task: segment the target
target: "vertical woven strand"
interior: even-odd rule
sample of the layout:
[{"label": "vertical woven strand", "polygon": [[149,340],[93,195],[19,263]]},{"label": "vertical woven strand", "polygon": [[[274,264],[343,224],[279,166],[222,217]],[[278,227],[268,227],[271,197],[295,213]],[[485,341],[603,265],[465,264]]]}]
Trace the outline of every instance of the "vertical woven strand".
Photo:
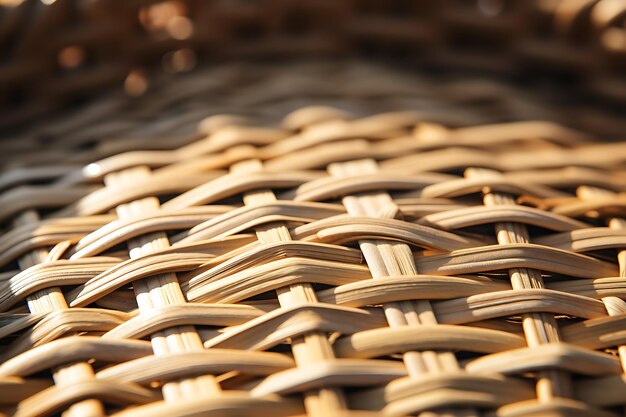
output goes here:
[{"label": "vertical woven strand", "polygon": [[[69,308],[60,287],[51,287],[39,291],[27,298],[27,304],[31,314],[48,313]],[[94,378],[93,368],[88,363],[82,362],[81,363],[69,364],[58,368],[52,373],[55,384],[61,387],[88,381]],[[80,402],[70,407],[62,416],[66,417],[99,417],[105,415],[104,407],[100,401],[94,399]],[[37,249],[21,257],[17,262],[22,270],[49,261],[51,255],[46,249]],[[23,213],[15,222],[15,226],[38,221],[40,216],[32,210]]]},{"label": "vertical woven strand", "polygon": [[[577,189],[577,197],[587,200],[592,200],[596,198],[609,197],[614,197],[615,193],[610,191],[601,189],[596,187],[582,186]],[[626,313],[626,302],[620,298],[612,296],[610,297],[603,297],[602,300],[610,316],[614,316]],[[626,250],[619,250],[617,257],[620,273],[620,277],[626,278]],[[626,221],[622,218],[610,218],[607,223],[611,229],[620,230],[626,230]],[[626,373],[626,345],[619,345],[618,352],[623,372]]]},{"label": "vertical woven strand", "polygon": [[[295,361],[298,366],[313,366],[317,362],[335,359],[333,351],[327,336],[322,333],[312,333],[300,337],[294,338],[291,343]],[[336,415],[339,411],[346,410],[346,401],[341,389],[331,387],[305,393],[305,406],[310,416],[317,417]],[[287,288],[282,288],[277,290],[278,299],[281,307],[293,307],[301,304],[318,302],[312,285],[305,283],[291,285]],[[278,222],[256,227],[257,238],[263,243],[271,243],[291,240],[291,236],[285,224]],[[277,200],[272,190],[258,190],[253,192],[244,193],[244,204],[253,205]],[[257,160],[248,160],[236,164],[231,167],[231,171],[234,175],[261,171],[263,167],[261,162]]]},{"label": "vertical woven strand", "polygon": [[[133,286],[140,312],[148,312],[153,309],[168,305],[184,304],[186,302],[174,273],[167,273],[134,282]],[[177,326],[151,335],[151,340],[155,355],[161,355],[173,352],[184,352],[203,351],[204,347],[200,338],[193,326]],[[164,384],[162,388],[164,399],[172,402],[209,396],[218,395],[221,390],[218,384],[212,376],[202,376],[177,382],[171,382]],[[132,239],[128,243],[128,247],[131,258],[136,258],[156,250],[169,247],[169,242],[165,232],[156,232]],[[106,187],[121,188],[138,180],[144,179],[150,175],[150,170],[144,166],[106,175],[105,180]],[[118,206],[116,211],[120,219],[126,219],[159,209],[159,201],[154,196]]]},{"label": "vertical woven strand", "polygon": [[[382,240],[360,240],[359,245],[374,279],[379,279],[394,275],[417,275],[417,270],[412,253],[408,245],[401,243],[392,243]],[[429,300],[420,300],[386,303],[382,306],[388,322],[391,327],[396,327],[427,324],[438,324]],[[454,355],[450,352],[422,351],[424,352],[405,352],[402,356],[410,377],[415,377],[428,373],[459,372],[459,366]],[[400,211],[386,192],[343,197],[342,201],[349,215],[354,216],[385,217],[392,217]],[[374,160],[363,160],[344,163],[329,164],[328,170],[331,175],[338,178],[356,176],[375,173],[379,170]],[[470,416],[476,413],[471,410],[456,410],[451,414],[459,416]],[[387,414],[394,415],[398,413],[403,414],[404,410],[395,410],[392,405],[385,410]]]},{"label": "vertical woven strand", "polygon": [[[541,313],[531,313],[523,315],[522,325],[527,342],[530,347],[548,343],[555,343],[560,340],[556,321],[553,315]],[[549,402],[555,397],[570,397],[572,392],[571,381],[565,373],[558,371],[547,371],[539,373],[537,380],[537,397],[540,402]],[[539,289],[545,287],[540,271],[527,268],[513,268],[508,271],[513,289]],[[525,226],[514,223],[496,223],[495,228],[499,245],[504,245],[516,243],[529,243],[529,236]],[[515,205],[515,201],[511,196],[489,190],[484,190],[484,202],[485,206],[506,205]],[[482,169],[468,168],[465,173],[466,178],[497,178],[501,175],[494,171]]]}]

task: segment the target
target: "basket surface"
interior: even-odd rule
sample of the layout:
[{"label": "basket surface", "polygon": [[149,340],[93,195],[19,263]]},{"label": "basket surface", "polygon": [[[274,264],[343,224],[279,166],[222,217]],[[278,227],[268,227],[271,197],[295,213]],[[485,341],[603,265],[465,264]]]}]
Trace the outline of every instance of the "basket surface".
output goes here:
[{"label": "basket surface", "polygon": [[[10,140],[0,144],[0,417],[259,416],[616,416],[625,414],[626,234],[626,122],[619,104],[624,98],[624,1],[444,1],[440,2],[364,1],[58,1],[48,7],[35,0],[2,6],[0,36],[7,65],[0,69],[0,88],[5,92],[0,125],[13,127]],[[427,65],[419,73],[345,59],[216,65],[187,73],[195,64],[229,57],[287,56],[294,52],[319,56],[387,52]],[[172,76],[154,70],[163,63]],[[96,97],[78,106],[74,99]]]},{"label": "basket surface", "polygon": [[[205,415],[410,415],[428,412],[445,415],[611,415],[624,404],[623,354],[625,305],[624,206],[626,145],[546,121],[496,122],[500,119],[528,119],[533,97],[506,85],[467,80],[434,86],[429,82],[358,62],[341,66],[318,63],[289,68],[290,75],[268,66],[256,67],[257,81],[246,83],[247,93],[217,99],[233,66],[168,83],[134,103],[134,111],[124,112],[115,95],[48,125],[56,145],[35,153],[38,126],[23,135],[27,140],[3,145],[18,158],[6,158],[0,217],[7,227],[0,238],[0,290],[1,328],[0,403],[9,416],[55,415],[176,416]],[[562,115],[564,111],[543,103],[544,115]],[[323,74],[332,75],[334,89],[324,88]],[[399,111],[370,114],[373,109]]]}]

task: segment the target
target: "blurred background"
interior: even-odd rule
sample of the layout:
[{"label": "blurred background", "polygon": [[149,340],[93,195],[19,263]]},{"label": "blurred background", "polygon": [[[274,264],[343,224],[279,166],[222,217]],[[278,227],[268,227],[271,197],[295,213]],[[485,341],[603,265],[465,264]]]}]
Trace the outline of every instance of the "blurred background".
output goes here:
[{"label": "blurred background", "polygon": [[332,102],[355,94],[372,99],[373,111],[411,109],[428,113],[435,120],[444,117],[449,125],[531,119],[547,119],[609,137],[623,131],[626,96],[626,0],[125,0],[2,0],[0,10],[0,130],[2,137],[34,141],[65,140],[76,124],[91,123],[93,137],[76,141],[86,149],[102,135],[132,137],[128,130],[133,122],[177,106],[179,117],[170,118],[176,136],[197,130],[199,121],[209,115],[232,110],[262,114],[261,104],[283,114],[306,102]]}]

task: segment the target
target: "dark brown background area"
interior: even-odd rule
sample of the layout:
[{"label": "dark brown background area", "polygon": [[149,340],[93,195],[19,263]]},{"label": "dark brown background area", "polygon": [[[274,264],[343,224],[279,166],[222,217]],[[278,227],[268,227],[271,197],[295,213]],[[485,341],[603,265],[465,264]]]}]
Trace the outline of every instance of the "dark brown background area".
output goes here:
[{"label": "dark brown background area", "polygon": [[300,0],[44,0],[4,1],[0,9],[0,128],[20,128],[101,92],[122,91],[132,97],[144,95],[151,87],[154,77],[185,72],[231,60],[280,61],[286,66],[298,58],[319,59],[355,57],[391,61],[395,67],[435,75],[464,74],[503,78],[508,82],[538,90],[569,102],[585,102],[618,114],[626,100],[626,0]]}]

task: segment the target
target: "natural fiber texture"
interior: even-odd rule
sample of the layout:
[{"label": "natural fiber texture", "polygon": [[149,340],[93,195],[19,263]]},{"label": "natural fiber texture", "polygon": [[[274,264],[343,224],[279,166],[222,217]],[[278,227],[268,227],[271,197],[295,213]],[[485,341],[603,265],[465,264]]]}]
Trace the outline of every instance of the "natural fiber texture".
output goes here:
[{"label": "natural fiber texture", "polygon": [[[625,131],[621,120],[542,102],[540,95],[493,82],[451,80],[436,85],[432,80],[353,63],[340,65],[296,64],[287,70],[269,66],[223,67],[165,84],[131,104],[114,95],[49,123],[23,130],[21,140],[4,145],[0,218],[5,225],[0,249],[0,402],[6,414],[17,417],[72,416],[335,415],[389,415],[608,416],[621,414],[626,403],[625,357],[626,235],[626,143],[610,132]],[[256,74],[240,85],[228,82],[235,69]],[[536,118],[564,121],[576,113],[571,122],[587,128],[588,133]]]},{"label": "natural fiber texture", "polygon": [[200,64],[214,64],[225,59],[259,57],[340,56],[347,54],[386,56],[436,70],[483,71],[529,81],[552,79],[564,86],[563,90],[580,90],[586,100],[599,98],[609,102],[626,102],[626,2],[621,0],[404,0],[24,0],[2,0],[0,12],[0,126],[20,124],[60,109],[76,100],[110,88],[125,88],[130,95],[141,95],[159,68],[167,72],[186,71]]}]

